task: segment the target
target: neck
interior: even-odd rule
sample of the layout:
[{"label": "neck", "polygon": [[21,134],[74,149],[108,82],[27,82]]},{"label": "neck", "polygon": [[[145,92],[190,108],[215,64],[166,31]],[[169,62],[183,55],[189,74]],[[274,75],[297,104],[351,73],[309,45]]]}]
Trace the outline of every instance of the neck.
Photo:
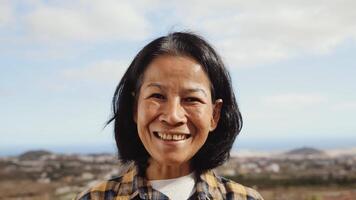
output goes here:
[{"label": "neck", "polygon": [[193,171],[190,168],[189,163],[187,163],[179,165],[173,164],[174,165],[161,164],[151,159],[148,166],[146,170],[146,176],[148,180],[155,180],[170,179],[179,177],[187,175]]}]

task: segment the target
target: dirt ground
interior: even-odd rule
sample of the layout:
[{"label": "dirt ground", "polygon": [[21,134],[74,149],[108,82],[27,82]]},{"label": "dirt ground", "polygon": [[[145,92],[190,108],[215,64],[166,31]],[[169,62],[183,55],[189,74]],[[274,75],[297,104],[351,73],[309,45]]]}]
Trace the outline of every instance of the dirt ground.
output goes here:
[{"label": "dirt ground", "polygon": [[56,183],[51,184],[39,183],[35,183],[31,181],[7,181],[5,182],[0,182],[0,200],[46,200],[53,199],[54,197],[54,192],[57,185]]},{"label": "dirt ground", "polygon": [[345,187],[331,186],[327,187],[287,187],[289,188],[282,187],[267,189],[260,189],[258,190],[266,200],[356,200],[356,188]]},{"label": "dirt ground", "polygon": [[[257,190],[261,193],[265,200],[356,200],[356,188],[349,187],[329,186],[327,187],[280,187],[265,189],[261,188]],[[56,189],[61,186],[57,183],[36,183],[29,181],[8,181],[4,182],[0,182],[0,200],[70,200],[74,197],[75,193],[68,193],[64,195],[62,194],[60,195],[56,194]]]}]

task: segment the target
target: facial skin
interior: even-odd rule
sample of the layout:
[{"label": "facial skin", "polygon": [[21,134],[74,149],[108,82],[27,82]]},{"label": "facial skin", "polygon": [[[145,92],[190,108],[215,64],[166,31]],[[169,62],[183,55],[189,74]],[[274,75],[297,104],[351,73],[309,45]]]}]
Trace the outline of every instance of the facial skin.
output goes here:
[{"label": "facial skin", "polygon": [[189,174],[193,169],[190,168],[190,160],[204,144],[208,136],[209,132],[215,129],[219,120],[222,103],[221,98],[212,103],[211,97],[210,82],[206,74],[200,65],[193,59],[188,57],[163,55],[156,58],[149,64],[144,73],[143,80],[138,96],[137,105],[134,111],[134,119],[137,124],[138,132],[140,139],[151,157],[149,161],[149,165],[146,172],[148,180],[173,178]]}]

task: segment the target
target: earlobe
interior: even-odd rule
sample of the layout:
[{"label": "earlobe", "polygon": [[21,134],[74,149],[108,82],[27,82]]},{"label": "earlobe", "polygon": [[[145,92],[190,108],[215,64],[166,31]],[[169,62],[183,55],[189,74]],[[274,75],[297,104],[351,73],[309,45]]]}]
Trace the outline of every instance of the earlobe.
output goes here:
[{"label": "earlobe", "polygon": [[223,105],[223,100],[221,99],[217,99],[214,104],[213,107],[213,111],[211,120],[211,124],[210,131],[216,130],[215,129],[217,126],[220,118],[222,105]]}]

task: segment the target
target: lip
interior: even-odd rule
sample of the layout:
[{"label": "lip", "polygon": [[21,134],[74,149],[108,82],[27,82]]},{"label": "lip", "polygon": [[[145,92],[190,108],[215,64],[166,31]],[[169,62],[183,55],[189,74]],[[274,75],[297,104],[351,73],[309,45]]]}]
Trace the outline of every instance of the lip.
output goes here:
[{"label": "lip", "polygon": [[[161,142],[169,144],[174,144],[183,143],[191,139],[191,134],[187,133],[178,132],[166,131],[152,131],[152,133],[155,139],[159,140]],[[162,133],[166,135],[171,135],[171,136],[173,139],[173,135],[183,135],[187,138],[179,140],[170,139],[172,140],[167,139],[163,139],[157,134]]]}]

